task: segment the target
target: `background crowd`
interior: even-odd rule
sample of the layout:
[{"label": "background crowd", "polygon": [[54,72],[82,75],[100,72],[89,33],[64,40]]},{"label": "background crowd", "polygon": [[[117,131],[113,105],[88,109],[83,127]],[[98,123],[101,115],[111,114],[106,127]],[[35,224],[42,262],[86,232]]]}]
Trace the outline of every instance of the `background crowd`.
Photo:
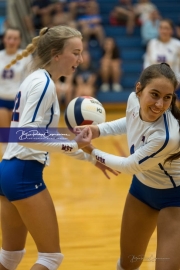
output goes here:
[{"label": "background crowd", "polygon": [[[107,1],[95,0],[26,0],[29,5],[29,13],[22,19],[27,32],[31,38],[37,35],[42,27],[46,26],[50,27],[62,24],[77,28],[82,32],[83,36],[84,50],[83,55],[84,63],[78,68],[73,77],[69,78],[62,77],[57,83],[57,91],[60,102],[67,105],[72,98],[81,95],[87,95],[96,96],[99,92],[103,93],[108,92],[124,92],[127,90],[133,90],[134,82],[132,84],[133,71],[137,69],[139,73],[146,67],[151,64],[161,62],[168,62],[176,73],[180,79],[180,21],[177,17],[174,21],[167,17],[163,17],[160,10],[156,5],[155,1],[145,0],[114,0],[111,4]],[[128,42],[133,46],[138,46],[138,60],[131,58],[131,51],[127,52],[127,62],[122,51],[123,40],[129,46]],[[18,26],[11,23],[7,16],[6,20],[1,27],[1,49],[6,49],[3,37],[5,32],[10,27]],[[126,69],[131,72],[126,74]],[[103,13],[106,7],[106,14]],[[0,70],[1,74],[4,71]]]}]

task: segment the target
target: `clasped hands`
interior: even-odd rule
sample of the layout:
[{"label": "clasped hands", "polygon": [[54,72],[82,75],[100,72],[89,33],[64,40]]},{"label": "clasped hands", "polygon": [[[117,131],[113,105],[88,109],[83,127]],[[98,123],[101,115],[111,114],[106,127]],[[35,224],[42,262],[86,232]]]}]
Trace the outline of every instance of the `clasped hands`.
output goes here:
[{"label": "clasped hands", "polygon": [[85,126],[76,126],[73,130],[74,134],[76,135],[75,139],[77,143],[79,148],[83,148],[83,151],[89,154],[93,151],[94,148],[92,144],[91,145],[91,140],[96,138],[99,137],[100,134],[98,126],[94,125],[89,126],[83,125]]}]

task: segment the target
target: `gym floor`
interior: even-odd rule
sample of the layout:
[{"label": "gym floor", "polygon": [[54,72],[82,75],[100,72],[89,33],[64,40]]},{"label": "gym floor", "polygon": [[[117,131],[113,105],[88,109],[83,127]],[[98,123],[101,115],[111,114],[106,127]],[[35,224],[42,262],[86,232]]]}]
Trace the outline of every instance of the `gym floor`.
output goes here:
[{"label": "gym floor", "polygon": [[[51,156],[51,162],[49,167],[45,168],[44,173],[44,179],[51,194],[54,202],[57,214],[60,232],[62,253],[65,255],[63,263],[59,269],[64,270],[116,270],[116,263],[119,256],[119,235],[122,213],[126,197],[131,181],[131,175],[120,174],[118,177],[112,175],[110,180],[106,179],[104,175],[93,165],[87,162],[79,161],[61,154],[53,153]],[[98,148],[116,155],[127,156],[129,153],[127,145],[126,136],[111,136],[97,139],[92,142]],[[37,251],[32,237],[28,234],[26,246],[26,254],[17,270],[29,269],[37,259]],[[155,268],[156,234],[156,230],[150,240],[146,254],[140,270],[149,270]],[[107,113],[107,121],[115,120],[124,116],[125,110],[116,111]],[[60,127],[65,126],[62,112]]]}]

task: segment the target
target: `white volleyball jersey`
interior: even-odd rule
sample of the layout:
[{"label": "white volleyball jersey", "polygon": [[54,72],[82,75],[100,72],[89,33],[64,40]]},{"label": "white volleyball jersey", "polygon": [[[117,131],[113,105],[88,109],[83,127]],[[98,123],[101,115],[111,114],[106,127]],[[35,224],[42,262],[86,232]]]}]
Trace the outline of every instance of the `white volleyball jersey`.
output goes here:
[{"label": "white volleyball jersey", "polygon": [[140,105],[135,93],[133,92],[129,96],[126,114],[126,123],[124,118],[111,122],[98,125],[99,127],[101,136],[112,134],[117,131],[121,134],[127,131],[128,144],[131,155],[127,157],[120,157],[108,154],[96,149],[93,150],[92,155],[100,162],[111,168],[127,174],[135,175],[140,181],[146,185],[154,188],[163,189],[175,187],[180,185],[180,163],[177,159],[170,164],[168,163],[164,164],[165,159],[171,154],[179,151],[179,125],[177,121],[169,110],[164,113],[156,122],[148,122],[142,121],[139,115]]},{"label": "white volleyball jersey", "polygon": [[178,80],[180,81],[180,42],[178,39],[172,38],[171,39],[169,42],[165,43],[164,43],[157,39],[152,39],[148,44],[147,51],[145,55],[144,64],[144,68],[145,68],[153,64],[157,64],[160,63],[165,62],[169,64],[176,75]]},{"label": "white volleyball jersey", "polygon": [[16,54],[10,55],[7,54],[5,50],[1,50],[3,51],[0,51],[0,98],[6,100],[14,100],[15,97],[18,91],[20,85],[25,78],[28,74],[30,70],[30,66],[32,59],[32,54],[27,57],[22,58],[22,59],[8,69],[5,69],[5,66],[10,63],[13,59],[15,59],[17,54],[21,54],[22,50],[17,50]]},{"label": "white volleyball jersey", "polygon": [[[11,123],[11,127],[38,128],[49,128],[58,127],[59,118],[60,114],[59,105],[56,92],[55,85],[47,71],[43,69],[39,69],[28,76],[22,83],[16,96],[12,119]],[[80,149],[78,150],[77,144],[75,141],[55,142],[50,142],[48,138],[45,142],[31,143],[22,142],[21,144],[17,143],[9,143],[2,159],[10,159],[14,157],[25,160],[36,160],[44,164],[49,164],[49,157],[48,152],[58,152],[65,153],[78,159],[86,160],[94,162],[91,156],[85,153]]]}]

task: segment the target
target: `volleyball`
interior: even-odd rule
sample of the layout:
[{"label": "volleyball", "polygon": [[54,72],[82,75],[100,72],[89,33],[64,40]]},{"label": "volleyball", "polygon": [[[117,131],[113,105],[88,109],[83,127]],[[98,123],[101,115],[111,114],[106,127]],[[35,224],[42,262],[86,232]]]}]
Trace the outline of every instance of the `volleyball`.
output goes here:
[{"label": "volleyball", "polygon": [[96,99],[92,97],[88,96],[79,96],[81,97],[74,98],[68,105],[65,111],[65,121],[68,128],[72,131],[75,126],[88,125],[94,124],[95,125],[105,122],[106,117],[106,113],[104,108],[100,102]]}]

